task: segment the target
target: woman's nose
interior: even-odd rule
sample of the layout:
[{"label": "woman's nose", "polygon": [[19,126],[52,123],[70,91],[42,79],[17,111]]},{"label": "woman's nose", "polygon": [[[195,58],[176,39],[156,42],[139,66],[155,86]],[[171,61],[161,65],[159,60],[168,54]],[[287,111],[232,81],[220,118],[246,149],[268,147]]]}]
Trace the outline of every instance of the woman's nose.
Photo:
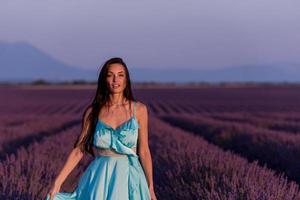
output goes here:
[{"label": "woman's nose", "polygon": [[113,76],[113,80],[116,81],[114,80],[118,80],[118,76]]}]

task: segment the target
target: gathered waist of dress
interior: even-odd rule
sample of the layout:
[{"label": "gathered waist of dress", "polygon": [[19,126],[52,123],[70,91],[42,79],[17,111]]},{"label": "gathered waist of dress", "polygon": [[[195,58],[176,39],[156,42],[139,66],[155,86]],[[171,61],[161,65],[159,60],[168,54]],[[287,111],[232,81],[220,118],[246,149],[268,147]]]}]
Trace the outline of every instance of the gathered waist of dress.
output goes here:
[{"label": "gathered waist of dress", "polygon": [[[127,154],[125,154],[119,153],[112,149],[106,148],[94,148],[94,152],[95,156],[107,156],[118,157],[127,156]],[[132,147],[134,148],[130,148],[136,153],[136,147]]]}]

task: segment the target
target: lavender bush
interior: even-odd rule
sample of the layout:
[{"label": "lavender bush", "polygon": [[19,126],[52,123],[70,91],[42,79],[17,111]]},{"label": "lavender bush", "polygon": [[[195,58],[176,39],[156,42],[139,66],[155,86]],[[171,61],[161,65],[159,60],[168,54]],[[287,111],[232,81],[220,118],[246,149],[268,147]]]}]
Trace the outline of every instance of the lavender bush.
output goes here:
[{"label": "lavender bush", "polygon": [[280,172],[284,172],[290,179],[300,182],[300,175],[299,171],[300,167],[300,135],[295,135],[277,131],[273,131],[253,126],[248,124],[244,124],[233,122],[220,121],[198,115],[199,116],[193,115],[194,116],[184,115],[178,116],[172,115],[174,116],[161,116],[164,120],[172,124],[192,132],[221,147],[226,150],[229,149],[247,158],[251,161],[258,160],[261,166],[265,164],[270,168],[274,169]]}]

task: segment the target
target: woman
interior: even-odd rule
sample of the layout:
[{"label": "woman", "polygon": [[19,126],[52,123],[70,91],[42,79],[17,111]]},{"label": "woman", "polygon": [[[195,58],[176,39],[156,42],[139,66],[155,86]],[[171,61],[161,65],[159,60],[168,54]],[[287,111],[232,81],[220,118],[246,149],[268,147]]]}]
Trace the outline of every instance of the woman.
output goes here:
[{"label": "woman", "polygon": [[[140,102],[135,101],[132,93],[129,73],[126,65],[121,58],[111,58],[103,65],[98,78],[98,85],[95,97],[91,105],[84,112],[82,124],[82,131],[77,140],[64,166],[55,180],[54,184],[46,199],[51,200],[141,200],[157,200],[154,190],[152,168],[152,159],[148,144],[148,113],[146,105]],[[72,193],[59,192],[62,184],[66,178],[82,158],[85,153],[89,153],[95,158],[89,165],[81,177],[78,185]]]}]

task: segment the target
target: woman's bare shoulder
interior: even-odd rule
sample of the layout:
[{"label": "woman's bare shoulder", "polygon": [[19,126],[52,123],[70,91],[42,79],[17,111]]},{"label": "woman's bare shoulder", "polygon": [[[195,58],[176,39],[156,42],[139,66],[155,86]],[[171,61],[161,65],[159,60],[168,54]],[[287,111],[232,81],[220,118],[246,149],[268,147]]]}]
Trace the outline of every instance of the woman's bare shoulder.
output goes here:
[{"label": "woman's bare shoulder", "polygon": [[148,111],[147,109],[147,105],[144,103],[140,101],[136,101],[136,114],[140,116],[146,115]]}]

